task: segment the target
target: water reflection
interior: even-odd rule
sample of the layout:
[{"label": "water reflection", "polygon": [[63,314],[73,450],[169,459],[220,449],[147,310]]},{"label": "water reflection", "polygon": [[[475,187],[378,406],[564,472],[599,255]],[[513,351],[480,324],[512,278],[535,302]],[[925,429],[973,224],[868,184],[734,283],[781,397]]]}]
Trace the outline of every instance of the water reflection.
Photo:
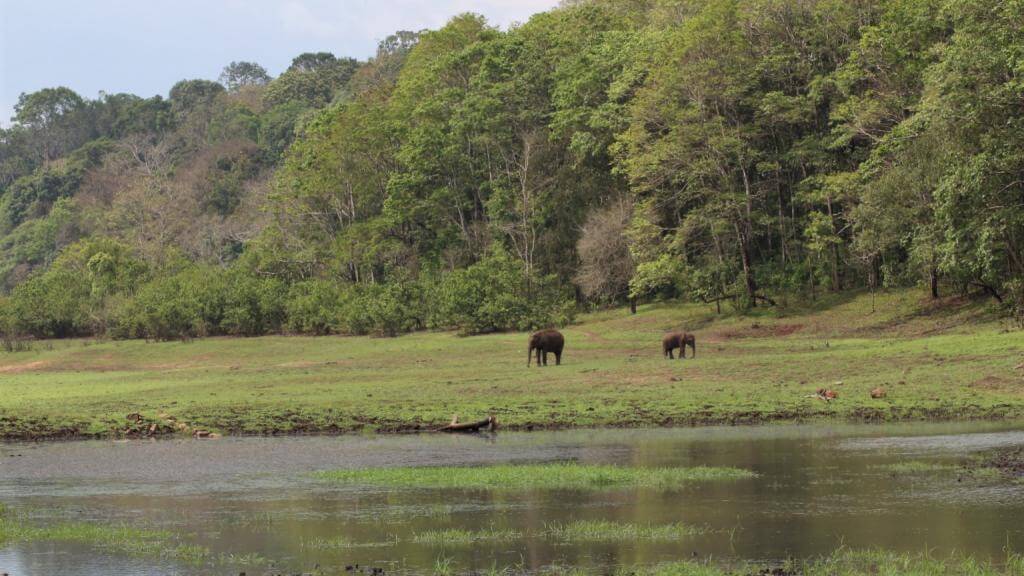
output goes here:
[{"label": "water reflection", "polygon": [[[554,564],[609,566],[708,556],[770,559],[828,554],[841,545],[855,548],[880,546],[901,551],[967,552],[984,558],[1004,556],[1004,547],[1024,551],[1024,533],[1018,521],[1024,511],[1024,487],[1004,485],[965,485],[950,477],[894,478],[877,465],[916,459],[954,462],[970,453],[995,447],[1024,445],[1024,434],[1016,424],[962,423],[885,426],[814,425],[654,430],[614,430],[500,434],[490,439],[457,436],[258,438],[187,441],[0,444],[0,501],[40,522],[59,520],[119,522],[169,529],[211,549],[215,555],[257,553],[285,570],[338,569],[357,563],[401,571],[429,571],[442,555],[468,570],[514,565],[532,569]],[[552,459],[639,466],[714,465],[747,468],[760,473],[758,479],[688,486],[679,491],[627,490],[608,492],[535,491],[522,493],[378,489],[325,484],[308,476],[311,471],[346,467],[548,461]],[[88,547],[36,542],[0,549],[0,568],[12,574],[137,574],[191,573],[196,570],[106,554]],[[606,520],[654,525],[681,522],[708,528],[706,533],[676,542],[564,543],[541,536],[548,524],[573,520]],[[417,532],[452,527],[463,529],[514,529],[526,535],[522,540],[442,549],[410,542]]]}]

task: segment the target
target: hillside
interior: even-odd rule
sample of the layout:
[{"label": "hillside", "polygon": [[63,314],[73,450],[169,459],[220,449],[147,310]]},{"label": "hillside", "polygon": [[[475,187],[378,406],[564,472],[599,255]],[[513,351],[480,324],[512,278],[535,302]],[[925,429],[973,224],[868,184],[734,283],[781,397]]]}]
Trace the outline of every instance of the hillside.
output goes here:
[{"label": "hillside", "polygon": [[[588,315],[564,331],[567,343],[562,367],[526,368],[526,334],[508,333],[466,338],[449,332],[418,333],[396,338],[346,337],[307,337],[213,338],[183,342],[59,340],[34,343],[32,351],[0,354],[0,436],[7,438],[143,435],[156,423],[156,434],[189,434],[199,429],[231,434],[425,430],[447,423],[454,413],[467,422],[494,413],[503,427],[650,426],[787,421],[824,417],[861,420],[1003,418],[1024,415],[1023,332],[1007,330],[986,305],[968,301],[946,301],[935,307],[921,291],[896,291],[873,296],[865,293],[825,299],[811,309],[765,310],[755,315],[716,315],[712,307],[693,305],[644,305],[635,316],[622,308]],[[683,325],[697,333],[697,358],[671,361],[661,358],[660,334]],[[835,389],[840,397],[829,403],[810,397],[820,387]],[[868,393],[879,385],[887,391],[884,399],[872,399]]]},{"label": "hillside", "polygon": [[755,0],[635,1],[575,0],[504,31],[473,14],[454,15],[441,29],[394,33],[365,62],[327,52],[302,53],[275,79],[254,62],[229,62],[218,79],[182,79],[161,95],[104,94],[92,100],[60,86],[21,95],[10,127],[0,131],[0,326],[7,342],[91,336],[169,340],[204,336],[290,334],[394,335],[427,329],[479,334],[567,324],[576,313],[600,306],[665,301],[718,302],[730,313],[852,290],[927,286],[933,299],[987,295],[1008,317],[1024,318],[1023,130],[1020,2],[944,0],[793,1]]}]

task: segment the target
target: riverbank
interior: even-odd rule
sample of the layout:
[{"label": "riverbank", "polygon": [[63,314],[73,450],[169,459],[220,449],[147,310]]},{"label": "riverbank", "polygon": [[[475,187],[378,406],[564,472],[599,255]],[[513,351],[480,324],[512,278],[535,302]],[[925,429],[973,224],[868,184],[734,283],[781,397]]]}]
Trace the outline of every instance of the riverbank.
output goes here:
[{"label": "riverbank", "polygon": [[[309,337],[215,338],[182,342],[64,340],[32,343],[30,351],[0,353],[0,438],[21,439],[219,434],[274,434],[426,431],[450,422],[453,413],[468,421],[494,414],[503,429],[676,426],[826,419],[870,421],[1015,418],[1024,415],[1024,334],[992,315],[987,302],[950,299],[934,302],[917,290],[827,296],[809,308],[762,308],[745,315],[716,313],[712,306],[667,304],[643,306],[635,316],[621,309],[586,315],[567,330],[563,366],[526,369],[525,334],[499,334],[466,338],[450,333],[418,333],[397,338]],[[664,331],[682,328],[697,333],[697,359],[669,361],[661,356],[660,339]],[[834,390],[838,398],[826,402],[815,393],[820,389]]]}]

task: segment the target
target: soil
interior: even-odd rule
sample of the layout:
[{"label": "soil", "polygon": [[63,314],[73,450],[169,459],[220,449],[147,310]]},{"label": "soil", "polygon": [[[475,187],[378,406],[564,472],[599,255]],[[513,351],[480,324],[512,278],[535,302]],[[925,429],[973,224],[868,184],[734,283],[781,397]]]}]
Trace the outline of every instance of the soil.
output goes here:
[{"label": "soil", "polygon": [[982,461],[981,466],[993,468],[998,470],[1008,477],[1019,478],[1024,478],[1024,448],[1013,448],[1015,449],[1003,450],[996,452],[988,458]]}]

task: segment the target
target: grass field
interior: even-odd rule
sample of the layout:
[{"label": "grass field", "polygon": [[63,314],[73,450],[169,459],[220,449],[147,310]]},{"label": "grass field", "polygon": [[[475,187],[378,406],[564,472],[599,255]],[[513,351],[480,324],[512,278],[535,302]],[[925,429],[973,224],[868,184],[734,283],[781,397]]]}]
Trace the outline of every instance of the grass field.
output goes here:
[{"label": "grass field", "polygon": [[[623,309],[585,315],[565,330],[566,349],[561,367],[526,368],[526,337],[521,332],[462,338],[452,333],[417,333],[396,338],[316,337],[211,338],[186,342],[103,341],[71,340],[34,343],[30,352],[0,352],[0,438],[31,438],[171,433],[190,434],[199,429],[232,434],[419,430],[446,424],[455,413],[463,420],[477,420],[494,413],[502,427],[519,429],[579,426],[651,426],[754,422],[832,417],[871,420],[1016,417],[1024,415],[1024,333],[991,315],[987,303],[948,299],[933,304],[920,291],[898,291],[873,295],[864,293],[827,296],[810,307],[759,308],[751,314],[716,314],[713,307],[693,304],[658,304],[641,307],[636,316]],[[660,338],[664,331],[683,327],[697,334],[697,358],[671,362],[661,357]],[[835,389],[839,398],[828,403],[809,396],[821,387]],[[874,400],[868,392],[880,385],[887,397]]]}]

